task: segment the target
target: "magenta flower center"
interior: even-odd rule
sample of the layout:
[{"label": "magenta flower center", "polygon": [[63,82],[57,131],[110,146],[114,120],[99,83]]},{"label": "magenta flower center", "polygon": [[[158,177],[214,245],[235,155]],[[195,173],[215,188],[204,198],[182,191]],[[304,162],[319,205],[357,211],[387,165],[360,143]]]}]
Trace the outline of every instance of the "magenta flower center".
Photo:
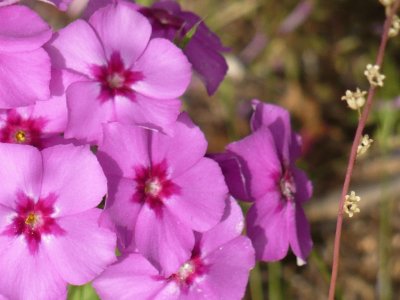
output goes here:
[{"label": "magenta flower center", "polygon": [[145,203],[158,212],[161,212],[161,209],[167,199],[173,195],[179,193],[179,188],[169,177],[166,161],[158,164],[154,164],[150,167],[139,166],[135,168],[135,175],[134,179],[136,183],[136,191],[133,197],[133,201],[141,203]]},{"label": "magenta flower center", "polygon": [[294,198],[295,193],[296,195],[296,184],[293,177],[292,173],[288,170],[284,170],[286,171],[284,173],[280,180],[280,187],[282,195],[289,201],[292,201]]},{"label": "magenta flower center", "polygon": [[130,98],[132,101],[135,100],[135,94],[132,88],[133,84],[138,81],[143,80],[144,76],[141,72],[134,71],[126,67],[123,62],[119,53],[114,51],[111,56],[109,62],[104,66],[92,66],[92,72],[95,78],[101,85],[101,91],[99,97],[99,99],[103,102],[114,98],[115,96],[120,95]]},{"label": "magenta flower center", "polygon": [[5,124],[0,130],[0,142],[22,144],[28,144],[40,148],[42,147],[42,130],[46,123],[44,119],[40,118],[34,119],[26,119],[21,116],[15,111],[11,110],[8,114],[6,119]]},{"label": "magenta flower center", "polygon": [[22,193],[18,193],[17,196],[16,216],[13,217],[12,222],[8,225],[3,233],[10,236],[18,236],[23,235],[27,243],[28,248],[32,254],[36,253],[37,251],[43,235],[59,235],[64,233],[63,229],[58,225],[56,221],[52,216],[54,212],[54,203],[57,198],[53,195],[49,195],[48,197],[40,199],[36,202],[26,195]]}]

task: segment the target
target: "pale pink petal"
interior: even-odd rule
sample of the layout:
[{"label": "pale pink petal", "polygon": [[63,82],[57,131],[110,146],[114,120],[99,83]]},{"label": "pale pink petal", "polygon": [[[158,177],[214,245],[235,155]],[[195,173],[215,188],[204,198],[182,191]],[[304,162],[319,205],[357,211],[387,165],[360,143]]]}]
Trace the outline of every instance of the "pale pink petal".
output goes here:
[{"label": "pale pink petal", "polygon": [[0,53],[0,64],[1,68],[0,75],[0,108],[12,108],[20,106],[24,106],[35,103],[38,100],[47,100],[50,95],[49,87],[50,77],[50,59],[47,53],[42,49],[38,49],[30,52],[12,53]]},{"label": "pale pink petal", "polygon": [[131,67],[146,48],[151,34],[151,26],[149,22],[145,17],[128,5],[116,4],[118,5],[109,5],[100,9],[92,15],[89,21],[90,23],[95,29],[104,46],[106,57],[109,59],[112,53],[116,52],[120,53],[125,65]]},{"label": "pale pink petal", "polygon": [[65,131],[67,120],[67,107],[65,99],[64,100],[51,98],[50,100],[44,101],[40,101],[35,104],[31,116],[33,119],[40,118],[46,120],[45,126],[42,128],[44,133],[48,133],[59,134]]},{"label": "pale pink petal", "polygon": [[43,160],[43,178],[41,195],[46,196],[54,193],[57,199],[55,205],[58,211],[59,216],[75,214],[97,206],[101,201],[107,190],[107,182],[102,169],[94,154],[90,150],[88,146],[59,145],[42,150]]},{"label": "pale pink petal", "polygon": [[2,186],[0,190],[0,205],[13,208],[15,207],[15,201],[18,192],[22,192],[27,195],[37,199],[40,195],[42,176],[42,158],[40,152],[35,147],[24,145],[0,143],[0,181]]},{"label": "pale pink petal", "polygon": [[43,44],[49,40],[52,34],[51,30],[48,24],[41,19],[35,12],[24,6],[20,5],[12,5],[14,6],[2,7],[0,9],[0,51],[13,53],[17,52],[30,51],[40,48]]},{"label": "pale pink petal", "polygon": [[160,215],[146,204],[142,208],[140,212],[136,223],[135,234],[136,245],[140,253],[144,255],[154,266],[163,271],[163,275],[168,276],[173,273],[186,261],[190,258],[192,248],[194,244],[194,236],[192,230],[181,223],[176,216],[172,215],[167,209],[163,209]]},{"label": "pale pink petal", "polygon": [[131,249],[135,247],[134,240],[135,227],[136,221],[142,205],[132,199],[136,191],[136,182],[133,180],[118,177],[112,176],[108,176],[108,198],[107,198],[104,212],[108,215],[110,219],[113,223],[117,234],[118,242],[118,249],[122,252],[129,248]]},{"label": "pale pink petal", "polygon": [[311,237],[310,226],[306,218],[303,208],[299,205],[294,203],[287,206],[290,211],[290,216],[288,221],[290,230],[289,233],[289,239],[291,248],[295,255],[305,261],[309,255],[311,251],[313,244]]},{"label": "pale pink petal", "polygon": [[2,204],[0,204],[0,232],[4,231],[5,227],[11,223],[13,218],[15,217],[15,210],[9,206],[5,206]]},{"label": "pale pink petal", "polygon": [[59,68],[68,68],[86,75],[90,77],[92,76],[92,69],[93,65],[97,65],[102,66],[106,64],[106,59],[103,48],[96,34],[91,26],[86,22],[82,20],[77,20],[60,30],[46,47],[53,61],[54,67]]},{"label": "pale pink petal", "polygon": [[121,300],[142,299],[159,299],[154,297],[158,291],[162,289],[167,284],[167,280],[161,280],[158,272],[141,254],[130,254],[129,256],[123,257],[115,264],[106,269],[107,270],[94,280],[93,285],[100,297],[105,300],[113,300],[117,299]]},{"label": "pale pink petal", "polygon": [[93,209],[71,216],[58,218],[57,222],[61,228],[66,232],[58,237],[50,237],[48,242],[45,243],[45,247],[51,261],[63,279],[71,284],[78,285],[84,284],[93,279],[98,275],[110,264],[116,260],[115,253],[115,234],[107,229],[99,227],[98,222],[101,211],[100,209]]},{"label": "pale pink petal", "polygon": [[201,248],[202,256],[207,255],[222,245],[232,240],[241,235],[244,227],[244,223],[243,214],[241,208],[233,198],[227,198],[226,203],[224,214],[220,223],[219,223],[210,230],[202,234],[201,239]]},{"label": "pale pink petal", "polygon": [[20,236],[15,238],[3,237],[0,238],[0,269],[3,270],[0,280],[0,291],[7,298],[15,300],[48,300],[61,299],[66,293],[66,284],[52,264],[42,246],[41,245],[35,256],[30,253],[23,236]]},{"label": "pale pink petal", "polygon": [[282,201],[280,193],[274,193],[270,192],[262,198],[257,200],[248,212],[246,217],[247,233],[256,251],[256,255],[257,259],[265,261],[276,261],[285,257],[289,247],[289,236],[291,228],[289,228],[288,213],[290,213],[288,206],[284,203]]},{"label": "pale pink petal", "polygon": [[137,94],[134,101],[125,97],[118,96],[114,98],[115,103],[116,117],[120,123],[133,124],[155,130],[162,131],[168,134],[172,134],[172,128],[180,112],[181,101],[177,99],[153,99]]},{"label": "pale pink petal", "polygon": [[274,141],[268,128],[262,127],[252,134],[237,142],[234,142],[228,145],[227,150],[237,155],[242,168],[243,174],[249,180],[245,183],[249,185],[248,189],[251,193],[253,200],[265,195],[268,191],[277,189],[279,186],[279,182],[281,174],[281,163],[277,155]]},{"label": "pale pink petal", "polygon": [[103,143],[99,146],[98,158],[104,170],[107,175],[114,175],[118,177],[133,178],[135,174],[135,167],[140,166],[150,166],[150,161],[148,143],[152,133],[147,130],[136,126],[123,125],[115,122],[113,123],[103,125],[104,138]]},{"label": "pale pink petal", "polygon": [[165,39],[156,38],[151,40],[146,50],[138,60],[133,69],[142,72],[144,79],[133,84],[132,89],[149,97],[163,99],[172,99],[181,96],[185,91],[191,79],[191,66],[183,52],[171,42]]},{"label": "pale pink petal", "polygon": [[172,179],[180,188],[179,196],[174,197],[166,202],[167,208],[175,213],[185,225],[196,231],[203,232],[214,226],[220,221],[224,211],[225,205],[225,200],[229,194],[221,171],[217,163],[212,160],[207,158],[203,158],[196,164],[180,176]]},{"label": "pale pink petal", "polygon": [[100,143],[102,140],[102,124],[105,123],[114,121],[114,109],[112,101],[101,102],[98,98],[100,91],[100,86],[94,82],[87,81],[85,82],[76,82],[70,85],[67,91],[67,103],[69,116],[67,126],[65,133],[65,138],[75,138],[83,140],[89,143]]},{"label": "pale pink petal", "polygon": [[168,163],[169,168],[171,172],[171,177],[176,177],[178,176],[187,170],[200,160],[205,154],[207,147],[207,142],[204,135],[198,126],[194,124],[186,113],[182,113],[179,117],[177,122],[175,123],[172,136],[169,136],[161,134],[153,134],[152,139],[151,151],[152,161],[155,163],[160,163],[165,159]]},{"label": "pale pink petal", "polygon": [[198,293],[197,298],[194,293],[186,299],[196,299],[205,298],[204,290],[208,291],[210,298],[215,299],[242,299],[245,293],[250,271],[254,267],[255,259],[254,250],[249,239],[243,236],[240,236],[221,246],[211,253],[204,257],[204,262],[208,268],[207,273],[203,280],[197,281],[195,286],[192,287],[192,291],[203,291]]}]

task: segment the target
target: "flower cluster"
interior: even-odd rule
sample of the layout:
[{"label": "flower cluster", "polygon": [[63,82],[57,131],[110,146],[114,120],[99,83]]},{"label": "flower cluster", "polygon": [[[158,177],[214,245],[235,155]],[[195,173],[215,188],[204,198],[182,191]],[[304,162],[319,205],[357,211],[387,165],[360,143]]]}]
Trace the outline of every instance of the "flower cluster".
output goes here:
[{"label": "flower cluster", "polygon": [[[55,33],[34,11],[10,1],[0,7],[0,136],[0,238],[0,267],[5,273],[0,279],[0,299],[64,299],[69,285],[81,285],[91,282],[102,299],[240,299],[244,295],[249,273],[257,259],[268,261],[282,259],[290,246],[299,260],[306,261],[312,245],[309,227],[301,205],[311,197],[311,185],[305,174],[294,165],[300,154],[300,139],[291,129],[289,115],[284,109],[254,100],[254,113],[251,123],[253,132],[242,140],[228,145],[225,153],[206,157],[207,142],[203,133],[181,109],[181,98],[190,83],[193,68],[202,77],[210,94],[214,93],[225,75],[227,66],[221,52],[227,50],[197,15],[181,10],[176,2],[164,1],[149,7],[142,7],[127,1],[90,1],[83,16]],[[234,198],[254,202],[245,219],[239,206]],[[52,1],[62,10],[70,10],[74,1]],[[248,236],[241,235],[246,223]],[[115,250],[122,254],[116,258]]]}]

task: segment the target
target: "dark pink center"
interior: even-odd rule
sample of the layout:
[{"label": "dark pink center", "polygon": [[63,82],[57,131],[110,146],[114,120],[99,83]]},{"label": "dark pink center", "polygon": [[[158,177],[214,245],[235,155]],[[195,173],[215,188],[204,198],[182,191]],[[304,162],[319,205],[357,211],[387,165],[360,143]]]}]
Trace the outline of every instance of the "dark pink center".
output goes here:
[{"label": "dark pink center", "polygon": [[165,161],[158,164],[155,164],[150,167],[139,166],[135,168],[135,175],[134,179],[136,182],[137,186],[135,194],[133,196],[133,201],[147,204],[158,213],[161,213],[161,209],[164,204],[164,201],[173,195],[179,193],[179,188],[169,177],[167,172],[168,170],[167,165]]},{"label": "dark pink center", "polygon": [[203,275],[207,272],[207,268],[203,262],[200,257],[196,256],[191,259],[185,263],[179,268],[178,272],[172,275],[171,278],[177,282],[180,287],[183,291],[187,291],[196,278]]},{"label": "dark pink center", "polygon": [[24,118],[14,110],[10,110],[7,115],[6,121],[4,126],[0,130],[0,142],[10,143],[27,144],[34,146],[38,148],[42,148],[42,130],[46,124],[46,120],[42,118]]},{"label": "dark pink center", "polygon": [[60,227],[52,216],[54,212],[54,203],[57,198],[53,195],[49,195],[48,197],[40,199],[36,202],[23,193],[17,193],[16,210],[16,215],[3,233],[10,236],[18,236],[23,235],[27,243],[29,249],[32,254],[36,253],[37,251],[43,235],[59,235],[64,233],[64,230]]},{"label": "dark pink center", "polygon": [[131,86],[136,82],[141,80],[144,78],[142,72],[137,72],[125,67],[120,55],[118,52],[113,52],[111,56],[109,61],[106,66],[92,66],[92,71],[94,76],[96,80],[100,82],[101,86],[101,91],[99,96],[99,100],[103,102],[114,98],[115,96],[120,95],[127,97],[133,101],[135,100],[135,94]]},{"label": "dark pink center", "polygon": [[292,173],[287,169],[286,168],[280,180],[280,187],[282,195],[287,199],[285,200],[292,201],[294,198],[295,193],[296,195],[296,184],[293,177]]}]

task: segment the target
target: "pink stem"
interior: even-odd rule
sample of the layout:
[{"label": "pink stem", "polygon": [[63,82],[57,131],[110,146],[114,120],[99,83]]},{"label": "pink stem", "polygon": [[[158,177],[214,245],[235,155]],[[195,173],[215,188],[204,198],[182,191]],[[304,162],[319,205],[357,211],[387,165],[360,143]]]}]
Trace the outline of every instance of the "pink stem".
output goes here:
[{"label": "pink stem", "polygon": [[[341,198],[339,204],[335,237],[334,248],[333,261],[329,293],[329,300],[334,300],[340,256],[341,235],[343,219],[343,211],[345,196],[347,195],[356,158],[357,154],[357,149],[361,139],[363,131],[371,109],[374,95],[376,91],[376,87],[371,85],[369,89],[366,105],[362,113],[353,142],[347,168],[345,179],[342,190]],[[383,60],[386,47],[389,36],[387,35],[392,24],[392,19],[400,4],[400,0],[397,0],[394,5],[389,15],[386,19],[380,45],[375,64],[381,66]]]}]

